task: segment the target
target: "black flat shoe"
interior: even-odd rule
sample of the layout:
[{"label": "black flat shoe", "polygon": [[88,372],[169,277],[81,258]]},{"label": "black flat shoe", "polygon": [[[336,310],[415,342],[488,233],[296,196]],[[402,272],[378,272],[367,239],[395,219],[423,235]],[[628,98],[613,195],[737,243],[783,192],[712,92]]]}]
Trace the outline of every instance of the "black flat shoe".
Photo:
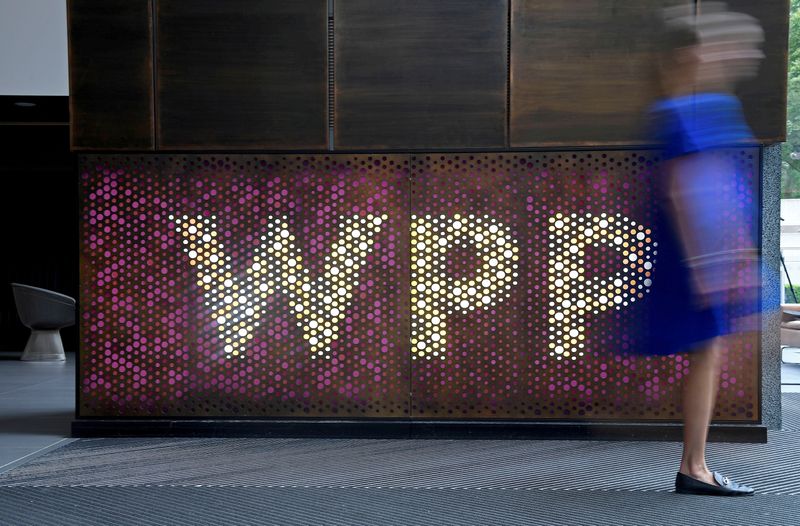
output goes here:
[{"label": "black flat shoe", "polygon": [[679,472],[676,477],[675,488],[676,493],[686,494],[716,496],[750,496],[754,494],[754,489],[735,482],[717,472],[712,473],[718,486],[706,483],[683,474]]}]

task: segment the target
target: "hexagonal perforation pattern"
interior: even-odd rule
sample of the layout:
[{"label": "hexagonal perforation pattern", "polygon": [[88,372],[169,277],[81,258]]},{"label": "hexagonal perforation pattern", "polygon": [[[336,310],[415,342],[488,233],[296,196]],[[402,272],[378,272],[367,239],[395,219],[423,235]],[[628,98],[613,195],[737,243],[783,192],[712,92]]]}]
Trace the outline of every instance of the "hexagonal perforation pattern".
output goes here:
[{"label": "hexagonal perforation pattern", "polygon": [[[411,302],[411,318],[439,321],[448,343],[435,360],[412,360],[412,412],[416,418],[502,418],[624,420],[679,420],[679,385],[691,361],[686,356],[638,356],[643,340],[642,328],[656,322],[643,307],[652,279],[657,279],[658,233],[650,230],[655,211],[651,190],[658,167],[658,152],[637,151],[418,155],[413,160],[412,217],[440,223],[439,230],[451,230],[444,217],[489,218],[519,250],[514,254],[512,283],[481,309],[452,309],[443,316],[430,306]],[[726,354],[717,414],[718,419],[745,421],[758,418],[758,338],[748,335]],[[447,241],[447,304],[457,305],[456,284],[480,272],[483,259],[474,238],[484,228],[476,222],[468,232],[461,232],[462,248]],[[736,203],[757,193],[757,149],[725,151],[745,176],[747,188],[720,189],[720,198]],[[487,281],[476,293],[500,288]],[[720,236],[744,236],[721,228]]]},{"label": "hexagonal perforation pattern", "polygon": [[83,294],[80,410],[82,416],[282,416],[401,417],[408,414],[408,298],[404,292],[408,277],[408,159],[401,156],[285,156],[107,157],[83,158],[82,276]]},{"label": "hexagonal perforation pattern", "polygon": [[[675,420],[680,417],[678,386],[691,361],[685,357],[638,357],[628,353],[641,348],[639,327],[651,322],[639,308],[658,269],[658,233],[651,230],[653,210],[650,188],[659,161],[654,151],[398,155],[91,156],[82,158],[80,416],[215,417],[469,418]],[[754,421],[758,418],[758,339],[745,337],[725,358],[717,416],[721,420]],[[744,202],[756,194],[758,157],[756,148],[725,152],[749,178],[743,188],[725,188],[720,197]]]}]

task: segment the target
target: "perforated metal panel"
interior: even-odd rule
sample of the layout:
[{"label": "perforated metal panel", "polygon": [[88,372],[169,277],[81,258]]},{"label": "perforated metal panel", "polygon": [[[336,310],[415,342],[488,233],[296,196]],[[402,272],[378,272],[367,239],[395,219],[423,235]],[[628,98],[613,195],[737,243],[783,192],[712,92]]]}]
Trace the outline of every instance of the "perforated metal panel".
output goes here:
[{"label": "perforated metal panel", "polygon": [[[691,362],[685,357],[634,357],[627,354],[642,350],[641,329],[653,321],[641,310],[657,265],[658,232],[652,230],[654,204],[650,191],[659,164],[656,153],[643,151],[403,155],[209,156],[103,156],[82,158],[82,282],[80,392],[80,416],[215,417],[343,417],[613,420],[679,420],[679,384]],[[758,420],[758,338],[746,337],[726,353],[716,418],[750,423]],[[740,188],[721,189],[720,198],[735,202],[757,193],[757,149],[727,151],[747,180]]]},{"label": "perforated metal panel", "polygon": [[404,157],[341,156],[295,157],[87,157],[82,164],[83,215],[80,415],[215,416],[405,416],[408,412],[407,296],[408,170]]},{"label": "perforated metal panel", "polygon": [[[411,259],[412,372],[413,416],[420,418],[489,418],[675,420],[680,418],[680,384],[692,361],[681,355],[648,357],[631,356],[645,351],[643,331],[658,322],[644,305],[653,279],[657,279],[657,233],[652,230],[656,204],[650,192],[658,175],[658,153],[643,151],[440,155],[418,156],[413,161]],[[717,411],[718,419],[750,421],[758,419],[758,338],[750,333],[727,350]],[[758,155],[752,150],[732,150],[720,154],[731,158],[747,182],[747,187],[720,188],[719,199],[733,203],[757,193]],[[719,235],[732,237],[730,244],[745,243],[746,233],[725,228],[725,218],[720,218]],[[429,248],[444,243],[444,257]]]}]

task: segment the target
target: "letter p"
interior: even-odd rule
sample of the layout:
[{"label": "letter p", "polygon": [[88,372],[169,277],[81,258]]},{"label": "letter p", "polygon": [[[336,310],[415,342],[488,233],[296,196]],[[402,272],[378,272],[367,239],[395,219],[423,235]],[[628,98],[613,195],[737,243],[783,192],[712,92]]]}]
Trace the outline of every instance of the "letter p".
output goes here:
[{"label": "letter p", "polygon": [[[456,312],[465,312],[486,308],[503,300],[517,279],[518,246],[504,225],[488,217],[465,216],[456,215],[452,217],[442,216],[436,217],[412,218],[411,233],[411,272],[412,358],[445,359],[448,319]],[[481,262],[478,272],[459,278],[448,275],[447,270],[449,253],[455,245],[466,243],[475,250]]]},{"label": "letter p", "polygon": [[[612,308],[619,309],[641,299],[651,286],[651,277],[657,244],[652,239],[651,230],[622,215],[565,214],[557,213],[549,219],[548,303],[549,354],[560,360],[564,358],[575,360],[584,355],[585,325],[587,315],[600,313]],[[612,275],[591,275],[587,272],[586,249],[591,245],[604,245],[618,252],[621,261],[617,272]]]}]

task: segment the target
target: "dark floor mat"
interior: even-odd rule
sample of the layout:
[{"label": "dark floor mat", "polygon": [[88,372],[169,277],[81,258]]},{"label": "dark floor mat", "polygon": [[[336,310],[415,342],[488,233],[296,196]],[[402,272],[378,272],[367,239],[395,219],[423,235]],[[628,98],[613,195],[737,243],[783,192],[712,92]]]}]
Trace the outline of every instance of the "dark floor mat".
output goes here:
[{"label": "dark floor mat", "polygon": [[0,523],[18,526],[63,525],[87,526],[124,525],[277,525],[286,526],[315,524],[380,526],[451,525],[667,526],[702,524],[746,524],[750,526],[786,526],[798,524],[797,498],[781,496],[760,496],[730,499],[647,492],[558,491],[546,490],[524,491],[488,489],[476,490],[270,488],[119,487],[115,488],[0,488]]}]

